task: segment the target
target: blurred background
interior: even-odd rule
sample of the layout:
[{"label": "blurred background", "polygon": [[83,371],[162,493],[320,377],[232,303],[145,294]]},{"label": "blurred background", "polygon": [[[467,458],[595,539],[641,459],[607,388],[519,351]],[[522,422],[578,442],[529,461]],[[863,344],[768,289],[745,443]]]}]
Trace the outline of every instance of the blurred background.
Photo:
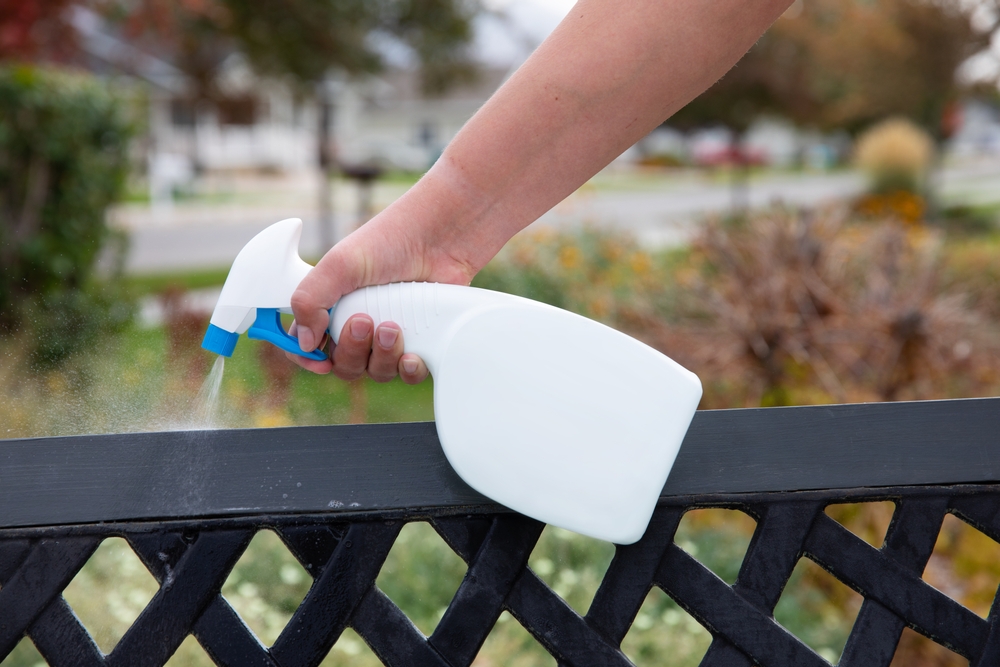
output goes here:
[{"label": "blurred background", "polygon": [[[0,438],[181,428],[272,426],[432,419],[432,385],[350,383],[297,371],[270,345],[242,342],[227,366],[214,410],[205,411],[203,384],[214,360],[199,345],[229,264],[252,235],[283,217],[304,219],[303,256],[312,261],[415,184],[466,120],[539,44],[573,5],[562,0],[7,0],[0,4]],[[705,385],[703,409],[996,395],[1000,384],[1000,54],[997,0],[797,0],[730,73],[513,240],[473,283],[544,301],[597,319],[647,342],[697,372]],[[156,590],[156,583],[122,540],[107,540],[65,594],[104,650],[110,650]],[[406,526],[377,582],[425,633],[432,631],[464,574],[464,564],[425,523]],[[273,533],[262,532],[234,571],[223,592],[264,643],[274,641],[311,581]],[[862,598],[804,559],[777,606],[776,620],[835,665]],[[985,617],[1000,579],[1000,545],[949,516],[924,579]],[[638,665],[698,665],[711,636],[666,596],[654,588],[622,647]],[[611,546],[549,527],[529,561],[533,569],[583,614],[614,552]],[[731,584],[755,525],[735,510],[696,510],[685,515],[676,542]],[[476,666],[556,664],[513,619],[503,615],[476,661]],[[894,508],[889,503],[830,506],[828,514],[879,547]],[[966,660],[906,629],[893,666],[965,666]],[[324,665],[377,665],[362,640],[348,631],[330,653]],[[45,664],[27,639],[0,666]],[[190,637],[170,665],[211,664]]]}]

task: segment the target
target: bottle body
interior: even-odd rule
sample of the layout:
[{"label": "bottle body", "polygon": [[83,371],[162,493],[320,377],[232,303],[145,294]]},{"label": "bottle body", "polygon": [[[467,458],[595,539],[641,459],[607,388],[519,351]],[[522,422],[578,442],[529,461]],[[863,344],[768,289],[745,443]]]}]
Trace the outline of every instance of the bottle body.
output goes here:
[{"label": "bottle body", "polygon": [[576,314],[519,297],[463,286],[410,283],[364,288],[344,297],[333,312],[331,330],[337,334],[354,313],[366,312],[377,324],[392,320],[402,327],[405,351],[421,355],[434,378],[434,407],[439,439],[449,461],[466,483],[490,498],[528,516],[593,537],[625,544],[637,541],[644,532],[701,397],[701,385],[697,377],[661,353],[624,334]]}]

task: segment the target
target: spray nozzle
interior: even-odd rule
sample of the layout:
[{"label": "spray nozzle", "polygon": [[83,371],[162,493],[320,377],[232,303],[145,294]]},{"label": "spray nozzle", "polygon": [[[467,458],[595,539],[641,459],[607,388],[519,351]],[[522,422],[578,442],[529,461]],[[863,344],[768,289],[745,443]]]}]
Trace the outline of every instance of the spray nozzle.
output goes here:
[{"label": "spray nozzle", "polygon": [[280,320],[280,311],[290,312],[291,294],[313,267],[299,258],[298,249],[302,228],[302,220],[294,218],[281,221],[270,226],[251,239],[236,257],[222,290],[202,344],[203,348],[223,356],[231,356],[241,333],[247,333],[249,337],[268,341],[282,349],[311,359],[322,360],[327,357],[320,349],[306,354],[299,348],[298,340],[285,331]]},{"label": "spray nozzle", "polygon": [[231,357],[239,337],[239,333],[225,331],[225,330],[213,324],[209,324],[209,326],[202,343],[202,347],[212,352],[225,357]]}]

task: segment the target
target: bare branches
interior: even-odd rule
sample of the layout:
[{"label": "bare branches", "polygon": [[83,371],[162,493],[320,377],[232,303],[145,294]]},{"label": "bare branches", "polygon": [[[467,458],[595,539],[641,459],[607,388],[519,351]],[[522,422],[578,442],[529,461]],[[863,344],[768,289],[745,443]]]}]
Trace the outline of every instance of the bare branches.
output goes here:
[{"label": "bare branches", "polygon": [[[944,291],[940,278],[941,236],[924,229],[907,228],[888,222],[876,226],[848,224],[838,209],[810,215],[786,211],[771,212],[738,227],[709,224],[693,244],[700,271],[686,286],[695,296],[696,307],[667,335],[659,323],[658,347],[683,359],[706,380],[708,404],[773,404],[942,397],[956,391],[961,395],[983,391],[997,376],[998,364],[988,319],[969,306],[963,294]],[[736,377],[742,380],[742,388],[732,391]]]}]

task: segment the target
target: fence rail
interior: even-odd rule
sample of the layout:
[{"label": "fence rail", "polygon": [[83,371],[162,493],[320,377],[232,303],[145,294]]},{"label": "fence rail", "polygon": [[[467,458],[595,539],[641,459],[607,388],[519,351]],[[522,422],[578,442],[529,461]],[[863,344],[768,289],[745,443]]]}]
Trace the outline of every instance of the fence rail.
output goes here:
[{"label": "fence rail", "polygon": [[[470,666],[502,611],[507,610],[562,665],[629,665],[619,647],[652,586],[662,589],[713,635],[702,665],[817,666],[829,664],[773,620],[772,612],[799,558],[808,558],[865,598],[839,665],[888,667],[906,625],[967,658],[972,666],[1000,665],[1000,612],[995,604],[986,620],[920,579],[946,515],[951,513],[1000,543],[1000,398],[953,401],[700,412],[696,417],[645,537],[637,544],[619,547],[587,614],[581,617],[526,565],[544,525],[493,505],[462,482],[445,462],[432,423],[82,436],[0,441],[0,657],[7,655],[27,633],[50,666],[163,665],[190,633],[218,665],[294,667],[318,664],[347,626],[355,629],[386,665]],[[159,590],[112,652],[104,656],[61,594],[103,539],[123,536],[159,583]],[[273,529],[315,581],[283,632],[270,648],[262,645],[220,594],[222,584],[256,532]],[[427,520],[469,568],[435,632],[426,638],[374,582],[404,523]],[[746,512],[758,522],[735,584],[730,586],[674,543],[675,530],[687,509],[720,506]],[[895,502],[895,513],[881,549],[873,548],[824,512],[829,503],[883,500]]]}]

